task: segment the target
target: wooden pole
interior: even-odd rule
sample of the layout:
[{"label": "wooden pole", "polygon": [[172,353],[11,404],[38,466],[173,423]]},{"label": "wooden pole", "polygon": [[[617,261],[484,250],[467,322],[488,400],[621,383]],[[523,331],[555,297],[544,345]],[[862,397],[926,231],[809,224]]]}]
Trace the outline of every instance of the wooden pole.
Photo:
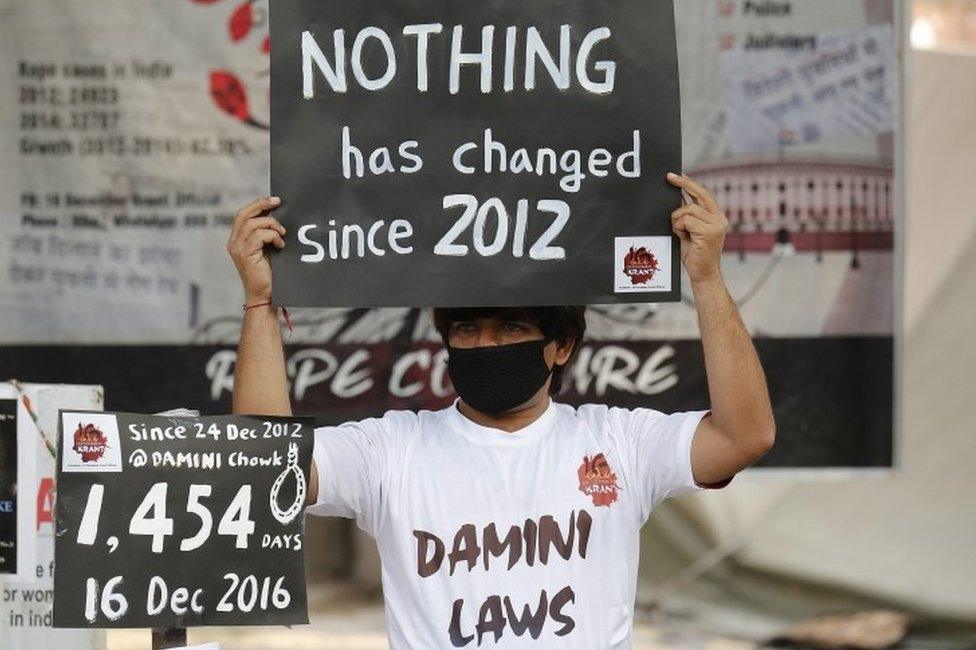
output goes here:
[{"label": "wooden pole", "polygon": [[158,628],[152,630],[152,650],[164,650],[174,648],[182,647],[187,645],[187,633],[186,628]]}]

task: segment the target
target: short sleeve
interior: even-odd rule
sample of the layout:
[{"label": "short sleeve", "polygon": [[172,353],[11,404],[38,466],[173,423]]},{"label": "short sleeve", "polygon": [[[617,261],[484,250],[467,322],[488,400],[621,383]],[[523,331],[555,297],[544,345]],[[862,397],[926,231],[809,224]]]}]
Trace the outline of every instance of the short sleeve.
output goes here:
[{"label": "short sleeve", "polygon": [[318,484],[317,501],[306,509],[307,513],[320,516],[337,516],[356,519],[359,526],[368,533],[374,534],[383,509],[384,485],[391,462],[398,454],[398,447],[406,429],[410,427],[412,413],[391,411],[381,418],[374,418],[315,429],[313,452]]},{"label": "short sleeve", "polygon": [[708,414],[708,410],[681,412],[668,414],[645,408],[629,409],[614,408],[609,411],[611,420],[617,430],[631,469],[631,481],[639,492],[638,497],[642,519],[646,519],[657,504],[670,497],[705,488],[696,483],[693,477],[691,459],[691,446],[698,424]]}]

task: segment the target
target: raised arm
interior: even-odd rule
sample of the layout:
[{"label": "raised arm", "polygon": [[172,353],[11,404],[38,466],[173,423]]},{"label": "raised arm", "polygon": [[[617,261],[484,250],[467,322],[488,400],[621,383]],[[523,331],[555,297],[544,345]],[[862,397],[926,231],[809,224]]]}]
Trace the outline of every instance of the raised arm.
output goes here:
[{"label": "raised arm", "polygon": [[233,396],[233,412],[237,414],[270,415],[291,415],[280,326],[275,308],[272,303],[272,280],[270,264],[265,247],[271,245],[280,249],[284,247],[284,227],[270,214],[281,202],[275,197],[267,197],[251,202],[237,213],[227,247],[242,280],[245,305],[266,305],[245,309],[237,354]]},{"label": "raised arm", "polygon": [[[238,414],[287,416],[292,414],[280,327],[276,308],[272,301],[272,275],[266,247],[284,248],[284,228],[271,214],[280,203],[278,197],[265,197],[254,201],[237,212],[228,243],[227,248],[242,280],[245,305],[264,305],[245,309],[236,359],[233,398],[233,413]],[[317,470],[313,459],[307,503],[315,503],[318,492]]]},{"label": "raised arm", "polygon": [[668,175],[669,182],[685,191],[692,201],[672,212],[673,229],[681,240],[681,259],[690,279],[698,314],[711,406],[711,417],[704,418],[698,427],[692,445],[692,469],[696,482],[703,485],[719,483],[757,461],[771,449],[775,438],[775,424],[764,373],[750,337],[721,275],[721,254],[728,222],[715,200],[703,187],[686,176]]}]

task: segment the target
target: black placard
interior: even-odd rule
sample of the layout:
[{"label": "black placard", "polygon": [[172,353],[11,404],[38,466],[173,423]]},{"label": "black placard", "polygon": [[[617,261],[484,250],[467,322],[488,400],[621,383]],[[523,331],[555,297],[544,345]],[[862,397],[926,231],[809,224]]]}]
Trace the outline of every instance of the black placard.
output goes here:
[{"label": "black placard", "polygon": [[56,521],[54,627],[185,627],[207,625],[257,625],[306,623],[307,611],[304,569],[304,505],[313,439],[311,419],[234,416],[184,417],[113,413],[62,411],[59,415]]},{"label": "black placard", "polygon": [[681,168],[679,95],[672,0],[592,2],[581,0],[499,0],[488,2],[391,0],[356,2],[298,0],[271,3],[272,81],[271,186],[284,203],[275,213],[288,230],[285,250],[275,261],[275,298],[288,305],[331,306],[447,306],[666,302],[680,299],[679,251],[670,227],[670,212],[680,204],[680,193],[665,182],[665,173]]},{"label": "black placard", "polygon": [[16,500],[18,471],[16,414],[18,401],[11,399],[0,400],[0,574],[17,574],[17,517]]}]

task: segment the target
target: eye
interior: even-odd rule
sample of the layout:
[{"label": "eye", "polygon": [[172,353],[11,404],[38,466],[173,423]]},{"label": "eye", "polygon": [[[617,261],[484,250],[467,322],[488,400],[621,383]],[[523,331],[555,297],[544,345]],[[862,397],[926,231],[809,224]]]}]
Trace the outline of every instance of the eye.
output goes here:
[{"label": "eye", "polygon": [[516,321],[506,321],[503,325],[504,330],[508,332],[521,332],[529,329],[528,324]]},{"label": "eye", "polygon": [[452,324],[451,329],[456,332],[461,333],[469,333],[474,332],[476,328],[475,323],[468,321],[457,321]]}]

